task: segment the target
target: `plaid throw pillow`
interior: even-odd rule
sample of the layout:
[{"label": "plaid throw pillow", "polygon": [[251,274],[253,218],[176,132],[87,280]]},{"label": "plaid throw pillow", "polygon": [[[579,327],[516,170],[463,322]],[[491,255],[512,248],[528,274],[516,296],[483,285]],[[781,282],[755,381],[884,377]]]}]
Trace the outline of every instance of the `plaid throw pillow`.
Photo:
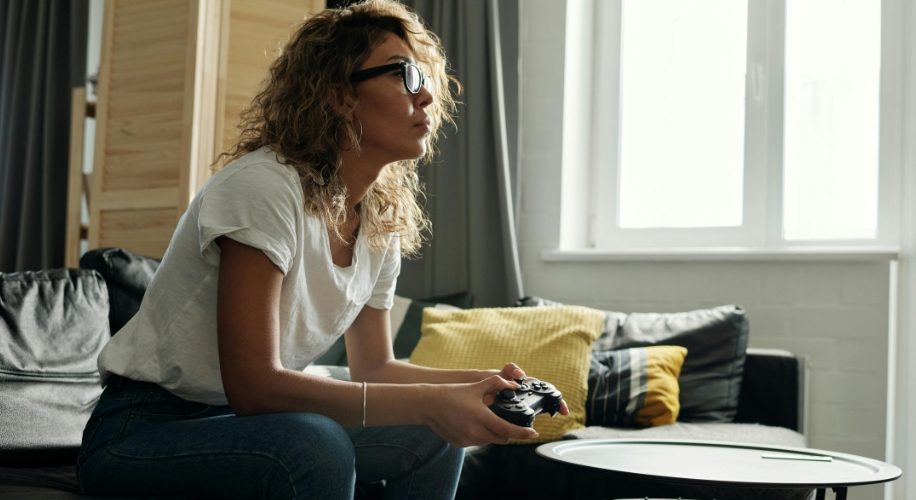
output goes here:
[{"label": "plaid throw pillow", "polygon": [[586,425],[622,427],[626,426],[649,427],[671,424],[677,420],[679,409],[679,388],[677,379],[687,352],[685,348],[674,346],[655,346],[643,348],[637,348],[592,352],[588,381],[588,398],[586,410]]}]

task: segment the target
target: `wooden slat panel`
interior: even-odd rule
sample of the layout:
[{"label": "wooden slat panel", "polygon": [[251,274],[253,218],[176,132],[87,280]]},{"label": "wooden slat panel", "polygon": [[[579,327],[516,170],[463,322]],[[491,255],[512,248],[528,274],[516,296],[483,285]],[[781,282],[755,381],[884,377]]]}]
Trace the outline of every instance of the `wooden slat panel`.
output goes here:
[{"label": "wooden slat panel", "polygon": [[169,10],[180,11],[187,8],[187,0],[161,0],[157,1],[143,0],[119,0],[119,10],[126,15],[132,14],[145,17],[151,15],[157,15],[163,13],[168,13]]},{"label": "wooden slat panel", "polygon": [[167,188],[134,190],[125,190],[104,192],[98,202],[102,211],[121,210],[130,210],[156,208],[173,208],[177,206],[178,196],[178,188],[174,187]]},{"label": "wooden slat panel", "polygon": [[67,213],[67,221],[65,255],[65,266],[73,268],[78,267],[80,238],[82,187],[84,130],[85,120],[87,114],[86,93],[85,87],[78,87],[73,89],[72,96],[70,136],[69,167]]},{"label": "wooden slat panel", "polygon": [[105,3],[103,45],[99,87],[98,127],[92,191],[94,203],[91,208],[90,247],[117,246],[143,255],[161,257],[167,247],[178,219],[180,173],[189,169],[193,137],[188,122],[194,97],[187,94],[195,86],[196,68],[194,45],[196,44],[199,0],[110,0]]},{"label": "wooden slat panel", "polygon": [[179,176],[178,169],[162,170],[162,163],[178,161],[179,152],[162,150],[163,151],[147,151],[126,153],[111,157],[108,164],[107,173],[111,175],[111,180],[106,183],[106,189],[101,192],[124,190],[152,189],[170,187],[177,187]]},{"label": "wooden slat panel", "polygon": [[[235,143],[237,115],[251,100],[277,50],[285,40],[292,25],[326,5],[322,0],[106,0],[102,53],[92,198],[97,200],[90,209],[89,247],[118,246],[143,255],[162,257],[178,219],[196,190],[211,175],[210,162],[226,143]],[[230,30],[230,19],[237,25]]]},{"label": "wooden slat panel", "polygon": [[99,247],[120,247],[137,254],[151,257],[160,258],[164,255],[177,224],[174,207],[155,209],[121,210],[100,210],[100,226]]},{"label": "wooden slat panel", "polygon": [[[181,37],[187,33],[187,26],[177,22],[173,23],[156,21],[164,16],[158,16],[151,17],[128,18],[120,16],[116,19],[115,34],[115,44],[126,46],[135,45],[139,47],[129,47],[153,49],[147,44],[153,41],[156,47],[166,48],[183,45]],[[148,50],[149,54],[159,58],[167,58],[169,53],[156,54],[153,50]],[[175,13],[175,22],[187,18],[179,13]]]},{"label": "wooden slat panel", "polygon": [[239,115],[255,96],[258,86],[267,75],[267,69],[276,57],[279,49],[287,40],[292,27],[306,17],[324,9],[326,4],[325,0],[314,0],[307,2],[300,0],[231,0],[231,11],[224,22],[224,30],[229,29],[224,41],[227,52],[221,72],[221,99],[223,107],[216,148],[218,152],[225,151],[237,141]]},{"label": "wooden slat panel", "polygon": [[112,106],[117,106],[118,110],[115,116],[110,117],[112,121],[121,119],[134,120],[140,119],[144,116],[158,117],[164,115],[177,122],[181,122],[174,115],[176,106],[183,102],[183,95],[181,91],[163,92],[132,91],[127,93],[112,92],[109,100]]},{"label": "wooden slat panel", "polygon": [[114,9],[111,31],[113,40],[108,57],[108,91],[104,97],[107,107],[101,192],[130,189],[177,187],[181,169],[186,167],[187,160],[182,155],[184,137],[182,127],[186,103],[185,89],[188,70],[187,41],[189,34],[189,17],[193,15],[194,2],[183,0],[161,0],[137,2],[119,0],[107,6]]},{"label": "wooden slat panel", "polygon": [[[129,71],[133,72],[145,70],[160,73],[164,76],[174,78],[175,75],[167,74],[169,70],[178,70],[179,75],[183,62],[182,58],[177,57],[182,49],[182,45],[174,41],[169,41],[150,46],[145,42],[131,44],[123,43],[118,47],[130,52],[116,55],[113,62],[118,66],[120,71]],[[184,30],[181,34],[185,34]]]},{"label": "wooden slat panel", "polygon": [[167,113],[137,113],[135,118],[124,117],[109,120],[109,129],[117,130],[122,133],[109,138],[109,144],[114,148],[120,141],[129,142],[136,142],[138,137],[143,137],[145,141],[156,140],[175,140],[176,137],[180,137],[180,130],[176,130],[176,125],[180,124]]}]

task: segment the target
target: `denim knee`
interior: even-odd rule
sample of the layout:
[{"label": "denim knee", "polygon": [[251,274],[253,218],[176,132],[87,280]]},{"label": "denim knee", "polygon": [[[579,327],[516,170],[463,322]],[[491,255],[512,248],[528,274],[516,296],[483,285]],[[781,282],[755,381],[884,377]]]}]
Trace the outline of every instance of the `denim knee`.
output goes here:
[{"label": "denim knee", "polygon": [[464,456],[464,449],[451,446],[449,443],[427,426],[417,426],[418,432],[422,437],[423,446],[419,446],[416,451],[422,453],[421,459],[424,464],[441,457],[450,461],[462,461]]},{"label": "denim knee", "polygon": [[291,483],[298,484],[317,494],[317,497],[336,496],[330,493],[338,486],[343,486],[352,494],[352,489],[356,479],[355,464],[355,451],[347,433],[337,422],[325,416],[311,413],[283,413],[262,416],[265,431],[271,435],[263,437],[272,440],[278,450],[282,450],[277,457],[291,473]]}]

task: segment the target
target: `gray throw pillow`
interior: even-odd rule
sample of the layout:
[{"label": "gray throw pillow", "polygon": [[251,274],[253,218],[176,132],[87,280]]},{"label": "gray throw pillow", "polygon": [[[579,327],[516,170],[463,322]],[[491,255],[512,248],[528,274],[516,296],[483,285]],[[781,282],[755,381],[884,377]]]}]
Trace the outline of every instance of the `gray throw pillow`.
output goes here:
[{"label": "gray throw pillow", "polygon": [[[605,326],[601,337],[593,343],[593,350],[598,352],[656,345],[672,345],[686,347],[688,351],[678,381],[680,388],[680,414],[677,420],[687,422],[733,422],[737,409],[743,375],[749,331],[744,309],[735,305],[724,305],[715,308],[675,313],[628,313],[605,311]],[[516,306],[556,306],[564,304],[536,297],[526,297],[517,301]],[[590,372],[590,379],[600,375]]]},{"label": "gray throw pillow", "polygon": [[97,366],[97,357],[110,337],[108,322],[108,295],[102,278],[95,270],[55,269],[47,271],[0,274],[0,467],[30,467],[70,465],[75,463],[85,425],[102,391]]}]

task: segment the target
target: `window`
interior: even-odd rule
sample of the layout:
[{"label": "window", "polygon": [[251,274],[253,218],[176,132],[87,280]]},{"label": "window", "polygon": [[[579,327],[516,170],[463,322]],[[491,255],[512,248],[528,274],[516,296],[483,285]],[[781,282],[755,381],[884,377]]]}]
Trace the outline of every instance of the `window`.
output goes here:
[{"label": "window", "polygon": [[744,80],[747,39],[747,2],[740,0],[685,1],[678,0],[624,2],[621,27],[620,95],[619,227],[624,228],[688,227],[734,227],[742,224],[742,206],[744,102]]},{"label": "window", "polygon": [[875,1],[858,1],[830,2],[823,0],[803,0],[788,2],[786,20],[785,96],[783,232],[786,240],[823,239],[873,239],[877,236],[879,95],[880,69],[880,3]]},{"label": "window", "polygon": [[564,108],[562,223],[565,227],[561,231],[561,248],[606,248],[744,246],[749,247],[895,245],[894,154],[879,154],[899,143],[899,91],[900,66],[881,62],[898,56],[903,27],[884,12],[903,9],[897,0],[568,0]]}]

